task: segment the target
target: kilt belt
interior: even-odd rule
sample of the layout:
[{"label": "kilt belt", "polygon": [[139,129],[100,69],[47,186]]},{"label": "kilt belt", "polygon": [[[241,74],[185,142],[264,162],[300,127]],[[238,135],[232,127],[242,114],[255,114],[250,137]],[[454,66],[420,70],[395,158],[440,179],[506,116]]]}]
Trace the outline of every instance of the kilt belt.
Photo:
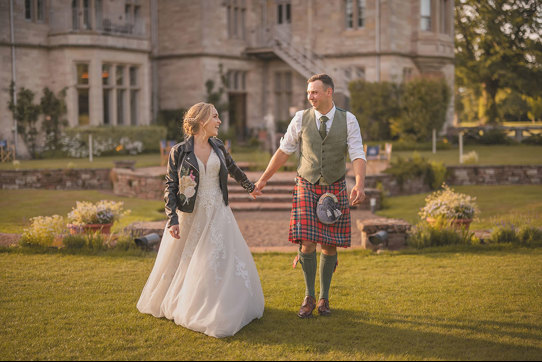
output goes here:
[{"label": "kilt belt", "polygon": [[[298,176],[296,179],[296,184],[293,195],[293,202],[290,222],[289,237],[290,242],[299,244],[303,241],[307,241],[324,245],[349,248],[351,244],[351,219],[345,180],[340,180],[330,185],[315,185]],[[343,214],[335,224],[331,225],[326,225],[320,222],[316,214],[316,208],[319,197],[325,193],[332,193],[337,196],[342,214]]]}]

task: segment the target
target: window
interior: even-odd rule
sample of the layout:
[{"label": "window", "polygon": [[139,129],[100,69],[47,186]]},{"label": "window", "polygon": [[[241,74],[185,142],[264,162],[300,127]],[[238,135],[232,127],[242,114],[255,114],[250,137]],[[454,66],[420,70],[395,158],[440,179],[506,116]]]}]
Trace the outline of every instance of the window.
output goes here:
[{"label": "window", "polygon": [[76,66],[76,73],[77,79],[76,83],[77,93],[78,124],[80,126],[89,125],[90,121],[89,112],[89,65],[86,63],[77,63]]},{"label": "window", "polygon": [[126,91],[124,87],[124,79],[125,79],[124,75],[125,67],[118,65],[116,67],[116,81],[115,83],[117,87],[116,90],[117,99],[116,97],[117,105],[117,125],[125,125],[125,97]]},{"label": "window", "polygon": [[38,22],[44,22],[45,20],[45,0],[37,0],[37,18]]},{"label": "window", "polygon": [[277,24],[291,24],[291,5],[290,1],[280,1],[277,5]]},{"label": "window", "polygon": [[138,68],[135,66],[129,66],[129,75],[130,97],[130,120],[131,125],[138,125],[138,99],[139,95],[138,76]]},{"label": "window", "polygon": [[90,18],[90,13],[89,0],[83,0],[83,20],[82,24],[83,29],[91,29]]},{"label": "window", "polygon": [[420,26],[421,30],[426,31],[431,31],[432,24],[431,23],[431,0],[419,0],[421,1],[420,14]]},{"label": "window", "polygon": [[72,0],[72,29],[74,30],[78,30],[79,28],[79,0]]},{"label": "window", "polygon": [[103,124],[108,125],[112,124],[111,120],[112,118],[111,114],[112,104],[113,87],[111,79],[112,73],[111,75],[112,67],[110,64],[102,64],[102,76],[103,98]]},{"label": "window", "polygon": [[226,0],[225,3],[226,9],[228,34],[229,38],[233,38],[246,39],[246,0]]},{"label": "window", "polygon": [[94,7],[95,5],[95,23],[96,29],[103,30],[103,1],[101,0],[95,0]]},{"label": "window", "polygon": [[33,16],[32,15],[32,5],[33,1],[31,0],[25,0],[25,19],[28,20],[32,20]]},{"label": "window", "polygon": [[275,119],[279,121],[284,121],[290,119],[289,109],[292,103],[292,74],[290,71],[286,71],[282,72],[278,71],[279,72],[275,72],[275,82],[274,86],[275,102]]},{"label": "window", "polygon": [[365,23],[365,6],[366,8],[365,0],[345,0],[345,23],[346,29],[364,28]]},{"label": "window", "polygon": [[365,0],[357,0],[357,5],[358,11],[357,15],[358,21],[358,27],[361,28],[364,26],[365,6]]},{"label": "window", "polygon": [[407,82],[412,79],[412,68],[410,67],[404,67],[403,70],[403,82]]},{"label": "window", "polygon": [[136,65],[128,65],[104,63],[102,67],[103,114],[103,125],[139,125],[139,114],[140,80],[139,71],[140,67]]},{"label": "window", "polygon": [[33,22],[42,23],[46,21],[46,13],[45,8],[46,4],[46,0],[24,0],[24,12],[25,20],[31,21]]},{"label": "window", "polygon": [[451,16],[450,1],[448,0],[441,0],[440,7],[440,31],[441,33],[450,35],[451,33],[451,25],[450,27],[451,20]]}]

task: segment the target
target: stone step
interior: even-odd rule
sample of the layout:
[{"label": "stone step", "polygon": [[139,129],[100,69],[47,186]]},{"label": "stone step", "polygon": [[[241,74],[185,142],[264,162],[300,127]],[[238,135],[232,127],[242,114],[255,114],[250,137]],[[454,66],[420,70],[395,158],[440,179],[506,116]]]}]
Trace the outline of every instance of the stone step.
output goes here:
[{"label": "stone step", "polygon": [[254,201],[251,196],[245,193],[245,195],[239,194],[229,194],[229,202],[244,202],[249,201],[265,203],[289,203],[291,206],[292,200],[292,195],[271,195],[265,194],[259,197]]},{"label": "stone step", "polygon": [[238,202],[230,202],[230,206],[233,211],[291,211],[292,206],[291,201],[287,203],[275,202],[262,202],[258,200],[243,202],[236,201]]},{"label": "stone step", "polygon": [[[266,186],[263,191],[264,195],[278,194],[283,195],[292,195],[293,191],[293,185],[272,185],[270,186]],[[235,185],[228,185],[228,190],[229,194],[247,194],[246,190],[236,183]]]}]

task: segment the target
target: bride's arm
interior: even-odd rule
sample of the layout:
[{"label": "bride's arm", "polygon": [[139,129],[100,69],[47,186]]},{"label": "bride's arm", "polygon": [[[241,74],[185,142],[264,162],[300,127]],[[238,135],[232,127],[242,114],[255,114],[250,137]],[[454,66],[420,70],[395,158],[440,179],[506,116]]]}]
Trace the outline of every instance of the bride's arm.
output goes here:
[{"label": "bride's arm", "polygon": [[224,154],[227,168],[228,172],[247,192],[252,194],[255,189],[255,185],[251,182],[243,171],[238,167],[233,159],[225,147],[221,140],[217,139],[217,144]]},{"label": "bride's arm", "polygon": [[178,173],[177,169],[178,167],[177,163],[179,154],[179,147],[173,147],[170,152],[168,162],[166,175],[165,176],[166,184],[164,196],[165,206],[165,211],[168,218],[168,227],[179,224],[177,213],[177,196],[179,188],[179,184]]}]

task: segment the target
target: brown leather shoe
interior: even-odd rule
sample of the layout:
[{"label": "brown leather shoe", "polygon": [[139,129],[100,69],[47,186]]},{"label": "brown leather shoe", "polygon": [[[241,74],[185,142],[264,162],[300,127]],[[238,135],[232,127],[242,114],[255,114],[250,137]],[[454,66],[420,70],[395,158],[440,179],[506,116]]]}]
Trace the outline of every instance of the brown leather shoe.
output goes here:
[{"label": "brown leather shoe", "polygon": [[323,316],[327,316],[331,315],[331,311],[329,305],[329,300],[327,299],[320,299],[317,304],[318,310],[319,315]]},{"label": "brown leather shoe", "polygon": [[299,311],[297,315],[301,318],[307,318],[312,316],[313,311],[316,306],[316,301],[314,297],[310,296],[306,296]]}]

